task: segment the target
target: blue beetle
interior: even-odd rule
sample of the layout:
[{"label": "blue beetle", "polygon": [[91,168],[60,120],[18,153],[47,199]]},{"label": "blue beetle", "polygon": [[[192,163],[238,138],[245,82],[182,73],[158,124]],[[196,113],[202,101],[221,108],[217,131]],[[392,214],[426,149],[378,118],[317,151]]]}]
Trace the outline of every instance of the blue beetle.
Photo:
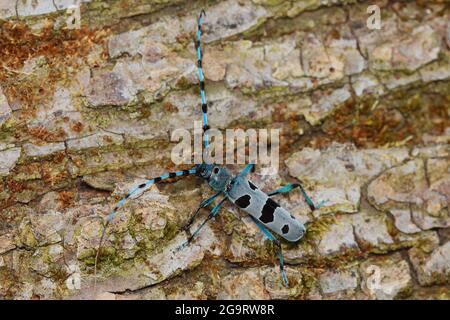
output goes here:
[{"label": "blue beetle", "polygon": [[[189,231],[191,226],[201,209],[206,207],[213,203],[216,198],[222,195],[223,197],[212,209],[209,215],[189,237],[185,244],[177,248],[180,250],[191,242],[206,223],[217,215],[222,205],[227,199],[248,214],[267,238],[275,244],[278,249],[279,266],[283,282],[288,288],[288,280],[284,268],[284,261],[280,242],[275,238],[269,229],[290,242],[296,242],[302,238],[305,233],[304,225],[271,198],[275,195],[288,192],[294,189],[299,188],[311,210],[319,209],[323,202],[316,206],[300,184],[295,183],[286,185],[267,194],[262,191],[245,176],[254,168],[254,164],[248,164],[239,175],[233,176],[226,168],[213,164],[205,162],[198,164],[191,169],[168,173],[148,180],[134,188],[123,198],[119,202],[107,217],[96,256],[94,271],[96,275],[98,258],[107,227],[119,210],[132,195],[147,190],[151,185],[166,179],[195,174],[206,182],[216,193],[208,199],[203,200],[183,230]],[[202,53],[200,47],[204,10],[199,14],[196,44],[197,61],[201,98],[201,105],[203,124],[203,144],[206,151],[209,145],[208,130],[207,106],[205,92],[205,85],[202,64]]]}]

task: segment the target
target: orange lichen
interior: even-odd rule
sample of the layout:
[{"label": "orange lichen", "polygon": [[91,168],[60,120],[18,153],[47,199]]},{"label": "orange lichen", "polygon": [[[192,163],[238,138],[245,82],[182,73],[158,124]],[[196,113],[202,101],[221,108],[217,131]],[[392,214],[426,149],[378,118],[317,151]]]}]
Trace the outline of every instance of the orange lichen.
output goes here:
[{"label": "orange lichen", "polygon": [[61,205],[61,208],[64,209],[73,205],[75,197],[75,195],[73,192],[67,191],[63,191],[58,193],[58,199]]},{"label": "orange lichen", "polygon": [[171,113],[175,113],[179,111],[178,108],[169,102],[167,102],[163,104],[163,108],[168,112]]},{"label": "orange lichen", "polygon": [[9,190],[14,193],[18,193],[26,189],[26,185],[22,183],[20,183],[12,179],[8,179],[6,182],[7,185]]},{"label": "orange lichen", "polygon": [[42,180],[49,184],[49,185],[53,186],[65,180],[69,177],[69,174],[67,172],[63,171],[64,172],[53,173],[47,170],[44,170],[42,173]]},{"label": "orange lichen", "polygon": [[113,139],[109,136],[104,136],[103,139],[106,143],[112,143],[113,141]]},{"label": "orange lichen", "polygon": [[84,162],[80,157],[72,156],[71,158],[74,164],[79,168],[83,167],[84,166]]},{"label": "orange lichen", "polygon": [[51,142],[65,140],[63,139],[67,136],[63,129],[60,128],[55,131],[51,132],[45,128],[41,127],[34,127],[28,129],[29,134],[35,138],[36,138],[43,141]]},{"label": "orange lichen", "polygon": [[370,148],[392,144],[399,145],[415,145],[420,144],[424,133],[440,136],[450,124],[450,120],[447,114],[448,101],[429,97],[424,93],[418,99],[415,94],[408,99],[400,98],[407,100],[399,104],[396,96],[391,101],[381,102],[369,100],[358,104],[353,102],[346,104],[335,112],[334,116],[327,119],[322,126],[322,132],[309,141],[310,145],[316,148],[322,148],[333,142],[351,142],[360,147]]},{"label": "orange lichen", "polygon": [[7,199],[2,201],[0,201],[0,212],[12,206],[16,203],[16,198],[13,194],[13,196],[11,196]]},{"label": "orange lichen", "polygon": [[71,130],[75,132],[79,132],[78,133],[82,131],[84,127],[83,123],[79,122],[76,122],[71,125]]},{"label": "orange lichen", "polygon": [[52,159],[55,164],[59,164],[63,162],[66,157],[66,156],[65,152],[59,152],[55,154],[54,153],[53,159]]}]

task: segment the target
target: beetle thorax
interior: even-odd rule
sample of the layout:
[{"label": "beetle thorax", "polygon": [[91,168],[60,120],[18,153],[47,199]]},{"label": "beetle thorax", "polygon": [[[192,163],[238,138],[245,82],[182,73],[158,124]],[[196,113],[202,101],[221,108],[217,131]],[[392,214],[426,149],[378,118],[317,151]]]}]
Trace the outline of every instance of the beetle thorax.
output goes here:
[{"label": "beetle thorax", "polygon": [[217,165],[211,164],[201,164],[196,166],[197,174],[201,178],[205,179],[210,186],[212,188],[216,191],[224,191],[227,184],[232,178],[231,174],[223,167]]}]

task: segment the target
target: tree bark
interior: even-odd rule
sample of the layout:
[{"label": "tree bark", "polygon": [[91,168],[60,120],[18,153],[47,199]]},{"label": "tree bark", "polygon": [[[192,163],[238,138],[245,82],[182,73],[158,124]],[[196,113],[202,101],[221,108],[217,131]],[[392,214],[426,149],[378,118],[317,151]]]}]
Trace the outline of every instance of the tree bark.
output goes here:
[{"label": "tree bark", "polygon": [[[105,298],[110,299],[208,299],[225,298],[262,299],[339,299],[450,298],[450,212],[450,147],[450,13],[448,1],[339,1],[233,0],[204,2],[123,0],[39,1],[0,2],[0,298],[21,299]],[[176,129],[192,133],[195,121],[202,121],[196,46],[197,17],[204,10],[201,45],[209,125],[225,134],[226,129],[280,129],[279,170],[271,176],[258,167],[250,179],[267,193],[290,182],[301,182],[314,201],[327,201],[319,210],[311,211],[298,190],[275,199],[307,227],[306,236],[295,244],[283,243],[291,289],[284,289],[275,260],[275,248],[267,243],[247,215],[227,203],[191,245],[180,251],[174,250],[189,237],[183,228],[201,201],[213,194],[197,177],[176,178],[154,186],[142,194],[132,196],[108,226],[94,277],[94,263],[105,220],[120,199],[136,186],[165,172],[191,168],[192,164],[175,165],[170,155],[177,142],[170,139]],[[203,209],[194,227],[209,214]],[[243,165],[228,166],[236,174]]]}]

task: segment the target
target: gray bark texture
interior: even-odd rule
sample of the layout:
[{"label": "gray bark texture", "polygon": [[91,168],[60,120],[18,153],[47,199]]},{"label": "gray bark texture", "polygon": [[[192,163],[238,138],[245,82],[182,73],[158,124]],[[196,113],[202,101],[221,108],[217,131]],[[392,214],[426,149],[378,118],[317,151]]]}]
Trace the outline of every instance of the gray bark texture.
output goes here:
[{"label": "gray bark texture", "polygon": [[[450,299],[450,3],[446,1],[257,0],[191,1],[169,0],[0,0],[0,299]],[[177,129],[193,130],[194,121],[202,121],[195,44],[198,14],[205,9],[202,42],[203,59],[210,126],[224,132],[229,128],[280,129],[280,171],[270,176],[257,169],[250,179],[266,193],[290,182],[301,182],[314,201],[327,200],[319,210],[311,211],[298,190],[275,199],[307,227],[306,237],[294,244],[282,241],[290,287],[285,289],[280,280],[275,247],[266,240],[248,216],[228,202],[191,245],[179,251],[174,250],[189,237],[183,228],[201,201],[214,193],[195,176],[156,185],[128,200],[109,225],[94,275],[95,258],[106,216],[127,192],[147,179],[190,166],[175,166],[171,160],[171,133]],[[367,8],[379,8],[381,29],[372,28],[377,14]],[[204,209],[194,227],[208,215]],[[229,166],[234,173],[244,166]]]}]

